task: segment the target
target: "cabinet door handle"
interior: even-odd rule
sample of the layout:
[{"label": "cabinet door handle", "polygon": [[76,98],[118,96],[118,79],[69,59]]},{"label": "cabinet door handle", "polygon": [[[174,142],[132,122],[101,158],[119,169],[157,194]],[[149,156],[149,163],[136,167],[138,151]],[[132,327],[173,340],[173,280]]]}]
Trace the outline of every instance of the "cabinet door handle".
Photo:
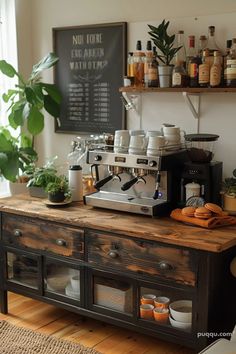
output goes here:
[{"label": "cabinet door handle", "polygon": [[56,239],[56,243],[58,246],[62,246],[66,247],[67,245],[66,241],[63,239]]},{"label": "cabinet door handle", "polygon": [[114,259],[118,257],[119,255],[117,251],[112,250],[111,249],[108,253],[109,256]]},{"label": "cabinet door handle", "polygon": [[169,271],[174,269],[174,268],[170,263],[163,261],[161,261],[157,263],[158,270],[159,269],[165,271]]},{"label": "cabinet door handle", "polygon": [[22,235],[22,231],[19,229],[15,229],[14,232],[14,236],[17,237],[21,237]]}]

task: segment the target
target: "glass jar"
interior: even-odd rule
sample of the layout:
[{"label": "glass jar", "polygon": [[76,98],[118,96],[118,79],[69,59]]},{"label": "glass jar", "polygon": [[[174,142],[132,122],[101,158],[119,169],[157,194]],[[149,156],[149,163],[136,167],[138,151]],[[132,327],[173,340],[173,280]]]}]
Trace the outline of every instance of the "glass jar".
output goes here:
[{"label": "glass jar", "polygon": [[217,141],[219,137],[218,135],[212,134],[207,134],[201,133],[203,134],[191,134],[185,135],[185,139],[187,151],[190,159],[193,162],[203,163],[207,163],[211,161],[214,155],[214,147],[215,141]]}]

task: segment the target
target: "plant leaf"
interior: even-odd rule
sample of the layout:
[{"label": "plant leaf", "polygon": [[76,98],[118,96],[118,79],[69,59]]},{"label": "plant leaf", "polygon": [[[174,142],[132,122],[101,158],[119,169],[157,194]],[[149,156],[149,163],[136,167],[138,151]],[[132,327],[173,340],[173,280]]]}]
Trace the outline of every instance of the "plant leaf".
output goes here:
[{"label": "plant leaf", "polygon": [[61,100],[62,99],[61,94],[57,87],[53,84],[47,84],[43,83],[41,84],[42,86],[52,99],[58,104],[60,104]]},{"label": "plant leaf", "polygon": [[12,78],[13,77],[17,74],[16,71],[12,65],[8,63],[4,60],[0,60],[0,69],[4,75],[5,74],[7,76]]},{"label": "plant leaf", "polygon": [[13,152],[9,152],[7,155],[7,161],[5,165],[1,167],[1,172],[2,174],[6,179],[11,181],[14,182],[16,181],[19,170],[19,157],[17,152],[15,151]]},{"label": "plant leaf", "polygon": [[38,134],[43,130],[44,126],[44,117],[43,115],[36,106],[32,106],[30,110],[30,111],[27,122],[27,126],[28,130],[33,136]]},{"label": "plant leaf", "polygon": [[32,74],[31,72],[30,80],[32,80],[44,70],[49,68],[56,64],[56,62],[60,59],[53,53],[48,53],[45,57],[36,64],[33,67]]},{"label": "plant leaf", "polygon": [[0,150],[1,152],[5,152],[14,151],[14,148],[12,143],[6,138],[5,134],[1,132],[0,135]]},{"label": "plant leaf", "polygon": [[21,142],[20,144],[22,148],[28,148],[28,147],[32,148],[32,139],[27,135],[23,133],[21,135]]},{"label": "plant leaf", "polygon": [[60,108],[59,104],[54,101],[49,95],[44,95],[44,106],[47,112],[54,117],[59,117],[60,112]]}]

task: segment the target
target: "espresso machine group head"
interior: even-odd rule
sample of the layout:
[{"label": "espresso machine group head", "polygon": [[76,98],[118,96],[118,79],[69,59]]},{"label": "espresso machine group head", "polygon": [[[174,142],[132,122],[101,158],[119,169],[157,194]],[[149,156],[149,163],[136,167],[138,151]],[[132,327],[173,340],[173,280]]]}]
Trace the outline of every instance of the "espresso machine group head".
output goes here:
[{"label": "espresso machine group head", "polygon": [[183,164],[187,159],[187,155],[185,150],[173,151],[162,156],[147,156],[117,153],[107,151],[100,149],[88,150],[87,161],[91,165],[92,175],[95,171],[94,181],[95,180],[94,186],[98,191],[84,197],[85,204],[103,208],[155,216],[165,214],[172,210],[177,204],[180,198],[180,181],[181,171]]}]

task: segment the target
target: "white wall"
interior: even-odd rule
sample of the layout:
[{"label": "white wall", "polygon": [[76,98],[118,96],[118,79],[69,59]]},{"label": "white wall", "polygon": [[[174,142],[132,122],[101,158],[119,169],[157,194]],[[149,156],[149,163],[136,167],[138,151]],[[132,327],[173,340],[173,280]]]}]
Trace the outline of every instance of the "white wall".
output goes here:
[{"label": "white wall", "polygon": [[[146,1],[136,0],[33,0],[17,0],[22,11],[18,17],[20,60],[21,68],[27,72],[32,48],[33,63],[37,61],[52,49],[52,28],[55,27],[121,21],[128,21],[128,42],[129,50],[133,50],[137,39],[147,41],[147,23],[157,24],[164,18],[171,19],[172,31],[184,29],[186,34],[207,34],[207,25],[216,25],[218,42],[225,47],[225,40],[236,36],[236,0],[225,1],[219,0],[177,0],[173,1],[159,0],[150,0]],[[230,174],[235,165],[234,151],[236,146],[235,137],[236,124],[235,119],[236,105],[235,94],[207,94],[202,96],[200,128],[200,132],[216,133],[221,136],[217,146],[215,158],[224,161],[224,170],[226,174]],[[196,131],[197,122],[192,116],[188,108],[184,103],[183,98],[180,93],[158,94],[151,93],[142,96],[142,109],[141,116],[144,129],[157,128],[164,122],[172,122],[179,125],[189,133]],[[73,135],[54,133],[54,124],[53,119],[47,117],[44,131],[36,140],[37,147],[40,157],[40,164],[47,157],[58,154],[61,162],[65,161]],[[140,123],[138,118],[131,113],[128,117],[128,127],[137,127]],[[44,74],[44,80],[52,81],[52,70]]]}]

